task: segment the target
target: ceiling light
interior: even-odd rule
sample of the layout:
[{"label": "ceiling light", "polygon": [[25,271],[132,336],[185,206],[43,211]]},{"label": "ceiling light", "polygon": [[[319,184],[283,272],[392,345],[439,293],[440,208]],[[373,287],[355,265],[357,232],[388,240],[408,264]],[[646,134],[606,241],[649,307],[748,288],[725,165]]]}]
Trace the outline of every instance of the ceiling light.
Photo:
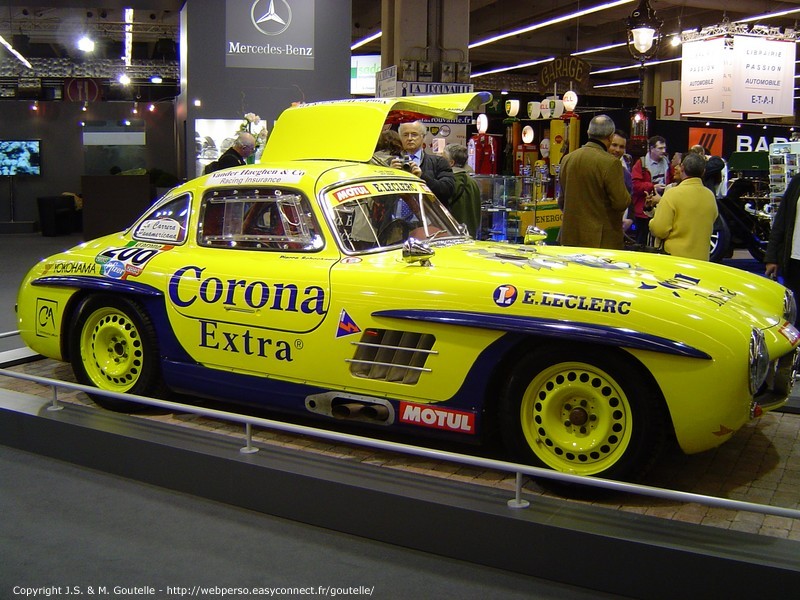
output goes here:
[{"label": "ceiling light", "polygon": [[81,109],[84,113],[85,112],[88,110],[88,101],[84,101]]},{"label": "ceiling light", "polygon": [[159,75],[155,75],[150,78],[151,83],[157,84],[161,84],[163,82],[163,78]]},{"label": "ceiling light", "polygon": [[535,23],[529,26],[494,36],[468,45],[469,49],[482,46],[491,43],[510,37],[535,30],[583,16],[633,2],[635,0],[616,0],[593,7],[581,10],[558,17],[539,23]]},{"label": "ceiling light", "polygon": [[372,41],[381,37],[382,35],[382,31],[378,31],[378,32],[367,37],[361,40],[356,42],[350,47],[351,51],[356,49],[367,44]]},{"label": "ceiling light", "polygon": [[78,40],[77,45],[78,49],[85,53],[89,53],[94,51],[95,47],[95,42],[91,38],[86,35],[84,35]]},{"label": "ceiling light", "polygon": [[28,68],[31,69],[33,68],[30,62],[20,53],[0,34],[0,43],[13,55]]},{"label": "ceiling light", "polygon": [[618,87],[636,84],[638,84],[640,80],[636,79],[634,80],[629,80],[611,83],[594,85],[592,86],[594,89],[603,88]]},{"label": "ceiling light", "polygon": [[744,23],[756,21],[761,20],[766,20],[772,18],[779,17],[795,13],[800,12],[800,8],[796,8],[772,13],[768,13],[740,20],[735,21],[735,23]]},{"label": "ceiling light", "polygon": [[635,59],[643,61],[652,57],[656,52],[658,45],[658,35],[663,22],[656,16],[655,12],[650,6],[648,0],[640,0],[639,4],[627,19],[628,37],[633,49],[629,46],[630,53]]},{"label": "ceiling light", "polygon": [[31,106],[30,108],[34,111],[38,111],[39,109],[39,104],[38,100],[35,100]]},{"label": "ceiling light", "polygon": [[128,85],[132,82],[130,78],[126,73],[122,73],[119,77],[118,80],[122,85]]},{"label": "ceiling light", "polygon": [[533,66],[543,63],[553,61],[555,57],[549,57],[547,58],[530,62],[494,69],[488,71],[477,73],[470,73],[470,79],[487,75]]}]

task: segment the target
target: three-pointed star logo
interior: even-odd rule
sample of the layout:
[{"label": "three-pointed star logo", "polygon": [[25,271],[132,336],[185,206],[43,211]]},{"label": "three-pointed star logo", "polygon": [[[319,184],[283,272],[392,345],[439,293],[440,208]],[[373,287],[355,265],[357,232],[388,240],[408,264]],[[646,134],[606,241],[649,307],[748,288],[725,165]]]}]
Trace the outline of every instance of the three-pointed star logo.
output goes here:
[{"label": "three-pointed star logo", "polygon": [[274,21],[282,25],[286,25],[286,22],[275,12],[274,7],[274,0],[270,0],[268,10],[269,11],[255,22],[258,24],[268,21]]},{"label": "three-pointed star logo", "polygon": [[271,36],[278,35],[287,30],[291,23],[292,19],[292,10],[286,0],[278,0],[278,8],[276,11],[276,4],[275,0],[269,0],[266,12],[263,12],[263,8],[259,8],[262,4],[262,0],[255,0],[251,6],[251,20],[256,29],[263,34]]}]

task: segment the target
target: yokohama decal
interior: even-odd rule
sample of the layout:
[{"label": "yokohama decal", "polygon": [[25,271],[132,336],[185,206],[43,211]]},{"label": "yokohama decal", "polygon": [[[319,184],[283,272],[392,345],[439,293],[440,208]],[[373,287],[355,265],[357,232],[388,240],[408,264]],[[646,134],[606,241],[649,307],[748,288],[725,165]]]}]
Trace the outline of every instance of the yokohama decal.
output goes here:
[{"label": "yokohama decal", "polygon": [[436,408],[403,402],[400,406],[400,422],[438,429],[463,433],[475,434],[475,417],[473,413],[442,408]]}]

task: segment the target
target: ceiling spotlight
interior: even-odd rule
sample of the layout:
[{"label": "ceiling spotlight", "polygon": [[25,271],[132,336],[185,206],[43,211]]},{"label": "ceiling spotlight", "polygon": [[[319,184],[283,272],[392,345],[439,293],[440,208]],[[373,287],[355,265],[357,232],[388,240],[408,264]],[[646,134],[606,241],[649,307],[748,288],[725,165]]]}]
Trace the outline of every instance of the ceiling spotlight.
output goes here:
[{"label": "ceiling spotlight", "polygon": [[152,104],[152,103],[148,106],[148,110],[151,112],[155,112],[155,104]]},{"label": "ceiling spotlight", "polygon": [[139,104],[137,100],[133,105],[132,112],[134,114],[138,114],[138,106]]},{"label": "ceiling spotlight", "polygon": [[35,100],[31,106],[30,108],[34,111],[38,111],[39,109],[39,104],[38,100]]},{"label": "ceiling spotlight", "polygon": [[163,82],[163,78],[159,75],[155,75],[150,78],[151,83],[157,84],[161,84]]},{"label": "ceiling spotlight", "polygon": [[95,47],[95,42],[91,38],[86,35],[84,35],[78,40],[77,45],[78,49],[86,53],[94,52]]},{"label": "ceiling spotlight", "polygon": [[84,101],[84,102],[81,109],[84,113],[85,112],[88,110],[88,101]]},{"label": "ceiling spotlight", "polygon": [[199,107],[203,104],[202,103],[200,99],[195,99],[193,102],[193,103],[195,107]]},{"label": "ceiling spotlight", "polygon": [[123,85],[128,85],[132,82],[130,78],[127,74],[123,73],[119,76],[118,81]]},{"label": "ceiling spotlight", "polygon": [[677,47],[682,44],[681,43],[681,39],[680,34],[676,34],[671,38],[670,43],[672,47]]}]

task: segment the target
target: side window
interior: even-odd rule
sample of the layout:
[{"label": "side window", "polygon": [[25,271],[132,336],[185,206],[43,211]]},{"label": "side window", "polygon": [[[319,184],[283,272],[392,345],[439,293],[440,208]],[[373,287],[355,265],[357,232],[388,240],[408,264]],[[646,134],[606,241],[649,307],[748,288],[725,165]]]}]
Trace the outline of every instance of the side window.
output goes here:
[{"label": "side window", "polygon": [[204,199],[198,232],[198,244],[205,246],[227,248],[290,251],[314,251],[322,248],[322,238],[307,200],[299,194],[273,190],[224,190],[208,193]]},{"label": "side window", "polygon": [[190,203],[190,197],[187,193],[178,198],[159,204],[139,222],[132,235],[136,240],[175,244],[181,244],[185,241],[186,237]]}]

